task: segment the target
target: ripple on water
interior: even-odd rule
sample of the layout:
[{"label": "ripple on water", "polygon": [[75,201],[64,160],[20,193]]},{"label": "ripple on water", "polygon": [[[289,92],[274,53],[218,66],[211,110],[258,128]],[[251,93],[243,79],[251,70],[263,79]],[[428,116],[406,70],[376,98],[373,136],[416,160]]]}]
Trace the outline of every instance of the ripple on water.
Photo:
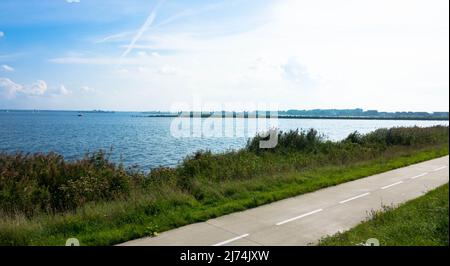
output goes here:
[{"label": "ripple on water", "polygon": [[[243,137],[205,138],[175,138],[170,135],[170,124],[173,118],[152,118],[132,117],[133,113],[87,113],[82,117],[78,117],[76,112],[13,112],[0,112],[0,151],[13,152],[19,151],[30,152],[46,152],[55,151],[70,159],[80,158],[84,153],[102,149],[108,151],[113,147],[112,161],[122,162],[127,166],[138,164],[144,171],[160,165],[173,166],[179,163],[187,155],[199,150],[210,150],[214,152],[221,152],[244,147],[247,139]],[[377,128],[399,126],[419,126],[448,125],[448,121],[351,120],[286,119],[285,119],[280,119],[278,123],[281,130],[285,130],[300,128],[305,129],[314,128],[331,140],[339,140],[356,130],[362,133],[367,133]]]}]

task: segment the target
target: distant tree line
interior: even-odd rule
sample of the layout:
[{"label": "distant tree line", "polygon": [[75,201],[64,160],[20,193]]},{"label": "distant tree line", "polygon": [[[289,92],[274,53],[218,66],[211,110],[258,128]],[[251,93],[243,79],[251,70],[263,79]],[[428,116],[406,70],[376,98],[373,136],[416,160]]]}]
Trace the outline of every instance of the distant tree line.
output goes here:
[{"label": "distant tree line", "polygon": [[[281,118],[351,118],[374,119],[408,119],[431,120],[435,119],[438,120],[449,120],[449,112],[434,112],[430,113],[426,112],[380,112],[377,110],[364,110],[360,108],[356,108],[354,109],[324,109],[298,110],[294,109],[285,111],[279,111],[275,114]],[[195,111],[163,112],[158,111],[152,112],[144,112],[145,116],[151,116],[174,117],[178,116],[191,117],[242,117],[246,118],[250,117],[269,117],[275,115],[269,111],[258,110],[260,111],[246,111],[242,112],[220,111],[201,111],[203,112]]]},{"label": "distant tree line", "polygon": [[430,113],[426,112],[380,112],[376,110],[364,110],[360,108],[356,108],[354,109],[324,109],[302,110],[291,110],[283,111],[279,112],[279,115],[307,116],[313,116],[336,117],[384,117],[407,118],[449,118],[449,112],[434,112]]}]

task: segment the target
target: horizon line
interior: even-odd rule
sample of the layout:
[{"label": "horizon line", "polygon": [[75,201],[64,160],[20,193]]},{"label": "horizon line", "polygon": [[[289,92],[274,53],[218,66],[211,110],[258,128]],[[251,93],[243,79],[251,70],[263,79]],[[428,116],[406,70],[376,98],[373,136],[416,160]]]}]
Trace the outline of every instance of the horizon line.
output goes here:
[{"label": "horizon line", "polygon": [[269,110],[271,109],[263,110],[244,110],[240,111],[230,110],[188,110],[190,111],[182,110],[178,111],[158,110],[125,110],[103,109],[49,109],[27,108],[0,108],[0,111],[49,111],[72,112],[90,112],[94,111],[103,112],[134,112],[138,113],[147,112],[163,112],[168,113],[191,112],[241,112],[272,111],[282,112],[293,111],[303,111],[326,110],[336,110],[340,111],[347,110],[355,110],[360,109],[364,111],[376,111],[380,113],[394,113],[398,112],[425,113],[431,114],[436,113],[449,113],[449,110],[441,111],[410,111],[412,110],[404,111],[397,110],[395,111],[386,111],[375,109],[367,109],[356,107],[358,108],[324,108],[302,109],[295,109],[291,108],[289,109]]}]

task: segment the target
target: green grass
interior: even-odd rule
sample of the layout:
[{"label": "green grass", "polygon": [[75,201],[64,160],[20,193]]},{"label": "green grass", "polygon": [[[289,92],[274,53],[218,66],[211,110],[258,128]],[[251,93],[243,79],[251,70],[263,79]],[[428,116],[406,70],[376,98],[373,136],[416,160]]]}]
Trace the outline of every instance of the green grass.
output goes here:
[{"label": "green grass", "polygon": [[188,157],[176,168],[155,168],[148,174],[109,163],[106,153],[94,153],[79,161],[67,162],[60,156],[55,154],[21,155],[0,154],[0,245],[64,245],[66,238],[77,237],[83,245],[110,245],[160,232],[191,223],[202,221],[225,214],[246,209],[289,197],[427,160],[448,155],[448,127],[433,127],[428,128],[403,128],[383,129],[364,135],[353,133],[345,140],[338,142],[324,141],[317,132],[288,132],[280,135],[278,148],[271,150],[258,150],[255,137],[243,150],[218,154],[200,152]]},{"label": "green grass", "polygon": [[407,202],[397,208],[386,207],[384,211],[377,211],[372,213],[368,220],[362,223],[348,231],[325,238],[320,241],[319,245],[328,246],[350,246],[365,242],[368,238],[377,238],[382,246],[449,246],[449,185],[446,184],[416,199]]}]

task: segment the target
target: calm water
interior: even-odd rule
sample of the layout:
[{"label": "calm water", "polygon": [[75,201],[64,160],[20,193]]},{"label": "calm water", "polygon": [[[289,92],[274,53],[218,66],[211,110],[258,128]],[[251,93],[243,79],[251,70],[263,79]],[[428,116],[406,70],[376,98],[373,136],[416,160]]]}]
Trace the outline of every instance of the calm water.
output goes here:
[{"label": "calm water", "polygon": [[[68,159],[78,158],[86,152],[101,149],[109,149],[113,147],[113,160],[122,162],[127,165],[137,164],[143,169],[147,170],[160,165],[171,166],[176,165],[187,155],[199,150],[210,150],[217,152],[240,148],[244,146],[248,137],[253,136],[256,131],[247,123],[248,119],[238,121],[235,126],[239,136],[229,137],[204,137],[178,138],[173,136],[170,129],[173,118],[161,118],[133,117],[136,113],[88,113],[79,118],[76,112],[24,112],[12,111],[10,112],[0,112],[0,151],[9,152],[23,151],[28,152],[44,152],[55,151],[63,155]],[[414,126],[449,125],[448,121],[404,121],[382,120],[330,120],[308,119],[279,119],[278,126],[281,130],[314,128],[331,140],[339,140],[356,130],[362,133],[368,132],[378,128],[398,126]]]}]

